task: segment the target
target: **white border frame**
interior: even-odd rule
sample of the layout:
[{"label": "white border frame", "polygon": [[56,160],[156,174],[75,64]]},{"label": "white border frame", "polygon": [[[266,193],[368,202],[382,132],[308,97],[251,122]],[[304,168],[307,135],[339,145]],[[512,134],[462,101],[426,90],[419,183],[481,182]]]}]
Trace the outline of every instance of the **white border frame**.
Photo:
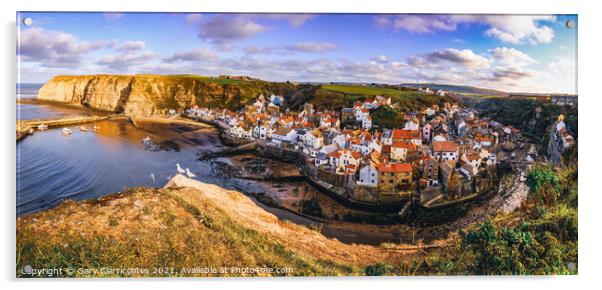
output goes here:
[{"label": "white border frame", "polygon": [[[599,280],[597,263],[601,259],[598,248],[601,235],[599,230],[600,212],[596,205],[602,205],[597,183],[600,160],[599,130],[597,109],[602,107],[600,88],[600,39],[599,30],[602,26],[599,0],[501,0],[497,1],[461,0],[422,0],[418,1],[400,0],[306,0],[302,1],[284,0],[186,0],[174,1],[128,0],[80,1],[56,0],[26,0],[18,1],[3,1],[2,18],[3,33],[1,81],[3,90],[3,117],[2,136],[4,136],[2,160],[11,160],[2,166],[0,177],[4,186],[3,199],[4,211],[0,214],[5,230],[1,243],[3,250],[7,252],[1,264],[0,273],[4,286],[52,289],[126,289],[134,287],[145,289],[163,289],[177,283],[178,288],[197,289],[201,286],[241,289],[256,287],[263,289],[301,289],[314,286],[318,283],[325,287],[359,289],[378,287],[396,288],[429,286],[450,289],[464,289],[468,286],[486,287],[490,289],[505,289],[534,287],[551,289],[562,288],[578,288],[588,286]],[[150,278],[140,279],[30,280],[15,280],[15,145],[14,141],[16,61],[15,56],[16,31],[15,26],[16,11],[96,11],[135,12],[141,11],[168,12],[295,12],[402,13],[553,14],[579,14],[579,40],[578,51],[580,62],[578,68],[579,107],[581,123],[579,144],[581,150],[580,171],[581,200],[579,210],[580,231],[579,256],[579,276],[519,277],[391,277],[369,278],[358,277],[267,278],[156,279]]]}]

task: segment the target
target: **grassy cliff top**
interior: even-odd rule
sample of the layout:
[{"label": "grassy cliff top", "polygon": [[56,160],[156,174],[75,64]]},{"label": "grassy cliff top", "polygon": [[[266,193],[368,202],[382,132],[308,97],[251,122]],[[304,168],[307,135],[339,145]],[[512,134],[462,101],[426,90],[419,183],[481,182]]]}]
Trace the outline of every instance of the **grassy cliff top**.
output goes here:
[{"label": "grassy cliff top", "polygon": [[17,223],[17,276],[26,276],[19,273],[25,265],[31,265],[35,268],[97,268],[168,267],[174,270],[167,273],[119,275],[114,274],[74,273],[68,276],[243,276],[239,273],[206,274],[181,272],[181,268],[210,267],[268,267],[292,269],[291,272],[264,274],[269,276],[286,275],[365,275],[364,266],[391,258],[386,249],[372,246],[344,244],[334,239],[329,239],[314,230],[281,220],[259,207],[250,199],[239,192],[231,191],[178,176],[171,181],[168,188],[160,189],[138,188],[96,199],[77,202],[67,201],[53,209],[18,218]]}]

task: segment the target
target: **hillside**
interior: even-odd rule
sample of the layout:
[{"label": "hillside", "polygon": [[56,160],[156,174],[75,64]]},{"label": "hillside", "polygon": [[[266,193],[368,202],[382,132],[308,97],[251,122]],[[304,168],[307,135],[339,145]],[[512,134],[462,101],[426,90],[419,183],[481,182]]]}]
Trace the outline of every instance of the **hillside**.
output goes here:
[{"label": "hillside", "polygon": [[84,75],[80,76],[56,76],[45,84],[39,91],[37,99],[42,100],[76,104],[94,109],[113,112],[123,112],[129,115],[148,116],[163,114],[170,109],[182,110],[193,105],[199,105],[228,108],[234,110],[252,102],[258,95],[263,94],[267,97],[272,94],[283,95],[287,102],[294,103],[296,98],[303,98],[312,93],[317,87],[309,85],[301,85],[286,83],[268,82],[259,80],[245,81],[189,75]]},{"label": "hillside", "polygon": [[446,84],[426,83],[405,83],[401,86],[416,88],[421,87],[427,87],[433,90],[442,90],[456,94],[471,96],[489,96],[504,97],[509,95],[508,93],[496,90],[490,89],[480,88],[471,86],[453,85]]},{"label": "hillside", "polygon": [[571,106],[562,106],[549,103],[545,103],[539,102],[533,99],[499,99],[494,98],[479,101],[475,104],[475,108],[483,115],[498,121],[506,125],[511,125],[517,127],[541,140],[542,144],[547,144],[548,132],[551,124],[556,121],[560,114],[565,115],[565,122],[569,128],[574,137],[578,137],[578,108]]},{"label": "hillside", "polygon": [[398,87],[380,86],[367,86],[348,84],[324,84],[316,92],[315,98],[311,101],[317,104],[328,106],[337,109],[347,106],[351,106],[355,101],[377,96],[391,97],[392,103],[397,105],[406,111],[411,110],[420,110],[424,105],[441,104],[447,101],[452,101],[453,99],[446,96],[444,97],[422,93],[415,90],[396,88]]},{"label": "hillside", "polygon": [[[401,245],[387,248],[362,245],[349,245],[325,237],[317,231],[282,220],[260,208],[248,197],[237,191],[231,191],[176,175],[163,189],[134,188],[125,192],[106,196],[100,199],[76,202],[68,201],[55,208],[23,217],[17,218],[17,270],[28,264],[38,268],[49,267],[97,268],[104,267],[128,268],[135,267],[172,267],[175,272],[145,275],[131,274],[131,276],[241,276],[237,273],[221,274],[181,273],[183,267],[264,267],[293,268],[292,272],[282,275],[366,275],[365,267],[381,262],[396,263],[415,252],[411,247]],[[95,276],[88,273],[79,274],[73,276]]]}]

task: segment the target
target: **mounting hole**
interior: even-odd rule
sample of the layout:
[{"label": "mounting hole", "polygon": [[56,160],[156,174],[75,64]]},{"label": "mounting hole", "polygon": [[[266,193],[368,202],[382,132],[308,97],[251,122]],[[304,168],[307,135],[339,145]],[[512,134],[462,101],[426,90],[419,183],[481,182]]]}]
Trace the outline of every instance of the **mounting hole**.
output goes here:
[{"label": "mounting hole", "polygon": [[24,19],[23,17],[23,24],[27,26],[29,26],[33,24],[33,20],[29,17],[25,17]]},{"label": "mounting hole", "polygon": [[567,28],[571,29],[574,28],[575,24],[576,23],[572,20],[570,20],[566,21],[566,24],[565,24]]}]

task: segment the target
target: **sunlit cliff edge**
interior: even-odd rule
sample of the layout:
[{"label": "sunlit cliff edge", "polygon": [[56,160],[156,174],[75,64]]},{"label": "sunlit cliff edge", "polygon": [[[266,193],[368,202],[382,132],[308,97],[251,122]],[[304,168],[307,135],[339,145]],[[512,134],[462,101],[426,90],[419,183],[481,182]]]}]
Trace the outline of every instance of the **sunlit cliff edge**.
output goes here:
[{"label": "sunlit cliff edge", "polygon": [[267,82],[253,79],[248,81],[188,75],[82,75],[78,76],[56,76],[44,84],[38,93],[37,100],[50,101],[73,104],[93,109],[139,116],[149,116],[163,113],[169,109],[180,110],[196,105],[220,107],[236,109],[249,102],[260,94],[267,95],[271,93],[292,96],[298,91],[311,86],[288,83]]},{"label": "sunlit cliff edge", "polygon": [[286,273],[258,274],[266,275],[365,275],[365,267],[381,262],[393,263],[416,254],[417,247],[402,245],[383,247],[365,245],[345,244],[322,235],[319,231],[282,220],[258,206],[248,197],[237,191],[229,190],[177,175],[163,188],[135,188],[93,200],[67,201],[53,209],[17,218],[17,277],[24,264],[36,267],[87,268],[105,267],[122,268],[143,267],[147,268],[168,267],[173,272],[157,274],[113,274],[71,273],[62,276],[240,276],[240,273],[213,274],[201,273],[190,270],[205,267],[267,267],[293,269]]}]

